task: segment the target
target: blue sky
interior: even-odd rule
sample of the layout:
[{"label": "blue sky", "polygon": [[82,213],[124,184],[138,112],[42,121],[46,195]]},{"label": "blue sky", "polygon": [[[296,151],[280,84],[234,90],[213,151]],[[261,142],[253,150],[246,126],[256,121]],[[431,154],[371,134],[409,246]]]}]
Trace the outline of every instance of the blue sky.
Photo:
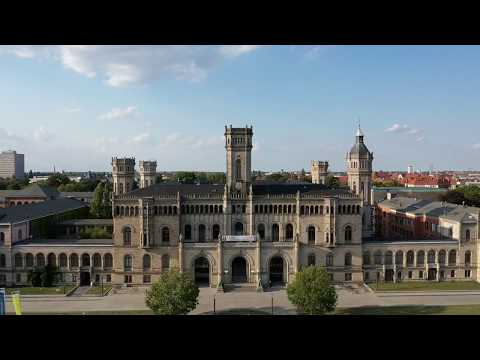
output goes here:
[{"label": "blue sky", "polygon": [[244,126],[253,124],[255,147],[252,160],[254,169],[271,170],[289,170],[308,169],[311,159],[328,160],[333,171],[345,170],[345,154],[354,142],[355,129],[359,118],[368,148],[375,153],[374,170],[406,169],[409,164],[427,171],[432,164],[437,169],[480,169],[480,101],[480,46],[235,46],[0,46],[0,119],[0,150],[13,149],[25,153],[26,170],[45,171],[55,168],[70,171],[109,170],[111,156],[135,156],[137,160],[156,159],[160,170],[188,170],[225,171],[225,154],[223,140],[224,125]]}]

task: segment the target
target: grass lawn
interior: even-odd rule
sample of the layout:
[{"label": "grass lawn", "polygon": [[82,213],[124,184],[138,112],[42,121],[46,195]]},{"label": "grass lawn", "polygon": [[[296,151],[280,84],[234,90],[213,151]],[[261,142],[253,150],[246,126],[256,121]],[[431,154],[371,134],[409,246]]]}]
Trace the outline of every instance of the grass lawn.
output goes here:
[{"label": "grass lawn", "polygon": [[[89,295],[94,295],[98,296],[102,295],[102,287],[100,286],[93,286],[88,290],[86,294]],[[103,295],[105,295],[109,292],[112,287],[111,285],[104,285],[103,288]]]},{"label": "grass lawn", "polygon": [[[19,290],[21,295],[64,295],[64,286],[57,286],[55,287],[26,287],[10,288],[6,288],[7,295],[11,294],[15,291]],[[65,285],[65,293],[67,293],[73,289],[74,285]]]},{"label": "grass lawn", "polygon": [[349,308],[343,309],[337,309],[335,313],[337,315],[480,315],[480,305],[454,305],[450,306],[398,306],[380,307],[376,306],[370,307]]},{"label": "grass lawn", "polygon": [[480,290],[480,283],[472,281],[455,281],[457,282],[449,281],[438,282],[430,281],[422,281],[418,282],[411,282],[389,283],[378,283],[378,289],[376,283],[367,284],[371,289],[375,291],[430,291],[453,290]]}]

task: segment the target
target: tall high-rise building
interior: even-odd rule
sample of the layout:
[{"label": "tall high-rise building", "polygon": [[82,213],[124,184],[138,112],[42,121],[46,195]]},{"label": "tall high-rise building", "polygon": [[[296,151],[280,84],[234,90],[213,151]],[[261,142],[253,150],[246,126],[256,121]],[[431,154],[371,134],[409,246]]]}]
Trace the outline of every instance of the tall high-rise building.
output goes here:
[{"label": "tall high-rise building", "polygon": [[411,164],[410,166],[408,166],[407,170],[408,174],[413,174],[414,172],[414,168]]},{"label": "tall high-rise building", "polygon": [[14,177],[18,179],[22,179],[25,177],[24,170],[24,154],[19,154],[15,151],[5,151],[0,153],[0,178],[10,178]]}]

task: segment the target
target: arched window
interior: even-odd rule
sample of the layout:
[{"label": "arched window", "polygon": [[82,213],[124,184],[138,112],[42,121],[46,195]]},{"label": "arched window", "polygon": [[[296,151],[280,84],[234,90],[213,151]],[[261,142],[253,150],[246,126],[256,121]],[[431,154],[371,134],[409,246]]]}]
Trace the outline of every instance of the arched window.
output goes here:
[{"label": "arched window", "polygon": [[346,226],[345,229],[345,243],[351,243],[352,239],[352,230],[351,226]]},{"label": "arched window", "polygon": [[5,236],[4,232],[0,232],[0,246],[3,246],[5,243]]},{"label": "arched window", "polygon": [[414,262],[414,252],[411,250],[410,249],[407,253],[407,259],[406,259],[408,267],[409,266],[413,266]]},{"label": "arched window", "polygon": [[470,251],[466,251],[465,254],[465,264],[468,265],[471,263],[471,253]]},{"label": "arched window", "polygon": [[82,255],[81,260],[81,266],[84,267],[89,267],[90,265],[90,255],[85,253],[85,254]]},{"label": "arched window", "polygon": [[124,271],[131,271],[132,269],[132,256],[130,255],[125,255],[124,258]]},{"label": "arched window", "polygon": [[216,239],[217,241],[219,240],[220,232],[220,226],[218,224],[214,224],[212,228],[212,238],[215,242]]},{"label": "arched window", "polygon": [[356,214],[360,214],[360,205],[357,205],[356,208]]},{"label": "arched window", "polygon": [[326,260],[326,266],[333,266],[333,262],[334,258],[333,259],[333,254],[329,253],[328,255],[327,253]]},{"label": "arched window", "polygon": [[265,237],[265,228],[264,224],[259,224],[257,228],[257,231],[258,235],[262,241]]},{"label": "arched window", "polygon": [[52,253],[50,253],[47,257],[47,264],[52,266],[56,266],[56,255]]},{"label": "arched window", "polygon": [[111,254],[109,253],[108,253],[104,255],[104,268],[113,268],[113,258]]},{"label": "arched window", "polygon": [[470,240],[470,230],[468,229],[467,228],[465,236],[465,240],[468,241]]},{"label": "arched window", "polygon": [[243,235],[243,223],[239,222],[238,221],[235,225],[235,235]]},{"label": "arched window", "polygon": [[351,253],[347,252],[345,255],[345,266],[351,266],[352,264],[352,257]]},{"label": "arched window", "polygon": [[379,250],[374,253],[374,264],[377,265],[381,265],[382,263],[382,255],[381,250],[380,252]]},{"label": "arched window", "polygon": [[129,227],[125,227],[123,230],[123,242],[124,246],[131,246],[131,228]]},{"label": "arched window", "polygon": [[16,253],[14,259],[15,268],[22,268],[23,266],[23,258],[21,253]]},{"label": "arched window", "polygon": [[30,268],[34,266],[34,258],[32,254],[31,253],[27,253],[26,256],[25,263],[26,261],[26,267],[29,267]]},{"label": "arched window", "polygon": [[167,227],[163,227],[162,230],[162,242],[165,243],[169,243],[170,239],[170,235],[169,228]]},{"label": "arched window", "polygon": [[151,258],[149,254],[144,254],[143,259],[143,269],[146,270],[150,270],[151,266]]},{"label": "arched window", "polygon": [[161,259],[162,271],[168,271],[170,267],[170,259],[169,255],[165,254],[166,255],[163,255]]},{"label": "arched window", "polygon": [[185,240],[191,240],[192,238],[191,229],[191,225],[187,224],[184,228],[184,232]]},{"label": "arched window", "polygon": [[279,241],[279,228],[278,224],[273,224],[272,227],[272,241],[274,242]]},{"label": "arched window", "polygon": [[456,250],[450,250],[448,260],[449,265],[455,265],[456,263]]},{"label": "arched window", "polygon": [[308,229],[308,244],[311,245],[315,244],[315,227],[313,226],[309,226]]},{"label": "arched window", "polygon": [[402,265],[403,263],[403,255],[404,257],[403,251],[397,251],[395,255],[395,264],[398,265]]},{"label": "arched window", "polygon": [[201,224],[200,226],[199,224],[199,230],[198,241],[201,242],[205,242],[206,240],[206,229],[205,225]]},{"label": "arched window", "polygon": [[20,228],[18,231],[18,241],[22,240],[23,238],[22,231]]},{"label": "arched window", "polygon": [[308,255],[307,264],[307,266],[315,266],[316,262],[316,259],[315,254],[312,253]]},{"label": "arched window", "polygon": [[368,251],[363,253],[363,264],[366,265],[370,265],[370,253]]},{"label": "arched window", "polygon": [[241,160],[239,159],[237,159],[235,163],[236,171],[236,180],[240,180],[242,179],[241,168]]},{"label": "arched window", "polygon": [[441,250],[438,255],[438,260],[440,264],[445,264],[446,260],[446,252],[445,250]]},{"label": "arched window", "polygon": [[6,256],[4,254],[0,254],[0,268],[5,268],[6,266]]},{"label": "arched window", "polygon": [[293,225],[289,223],[286,226],[286,232],[285,234],[286,240],[293,240]]},{"label": "arched window", "polygon": [[59,264],[60,268],[67,268],[68,264],[68,262],[67,255],[65,253],[61,253],[59,256]]},{"label": "arched window", "polygon": [[428,253],[427,258],[428,256],[428,263],[431,264],[435,263],[435,252],[434,250],[430,250]]},{"label": "arched window", "polygon": [[384,260],[385,265],[392,265],[392,258],[393,256],[392,251],[387,251],[385,254],[385,262]]},{"label": "arched window", "polygon": [[97,253],[96,252],[93,256],[93,264],[94,268],[101,268],[102,266],[101,255]]},{"label": "arched window", "polygon": [[45,256],[41,253],[40,253],[36,255],[36,266],[39,267],[44,267],[45,265]]},{"label": "arched window", "polygon": [[417,266],[423,265],[425,262],[425,252],[422,250],[417,253]]}]

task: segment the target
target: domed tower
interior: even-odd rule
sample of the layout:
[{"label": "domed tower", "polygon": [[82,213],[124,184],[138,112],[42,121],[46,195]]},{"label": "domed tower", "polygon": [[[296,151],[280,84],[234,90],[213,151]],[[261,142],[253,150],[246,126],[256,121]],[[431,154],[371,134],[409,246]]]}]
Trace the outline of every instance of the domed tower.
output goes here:
[{"label": "domed tower", "polygon": [[113,192],[116,196],[131,191],[133,187],[135,175],[135,158],[118,158],[114,157],[112,160],[112,167],[113,187],[114,185]]},{"label": "domed tower", "polygon": [[373,154],[369,151],[364,142],[364,135],[359,125],[356,135],[356,141],[350,151],[346,156],[347,166],[348,184],[351,190],[361,198],[363,203],[363,222],[364,236],[368,236],[373,226],[372,206],[373,202],[371,190],[372,190],[372,172]]},{"label": "domed tower", "polygon": [[313,160],[311,163],[311,175],[312,183],[315,184],[325,184],[326,182],[326,178],[328,174],[328,167],[329,165],[327,161],[319,161]]},{"label": "domed tower", "polygon": [[156,172],[157,162],[155,161],[141,161],[139,162],[140,172],[140,188],[143,188],[151,186],[155,184]]}]

